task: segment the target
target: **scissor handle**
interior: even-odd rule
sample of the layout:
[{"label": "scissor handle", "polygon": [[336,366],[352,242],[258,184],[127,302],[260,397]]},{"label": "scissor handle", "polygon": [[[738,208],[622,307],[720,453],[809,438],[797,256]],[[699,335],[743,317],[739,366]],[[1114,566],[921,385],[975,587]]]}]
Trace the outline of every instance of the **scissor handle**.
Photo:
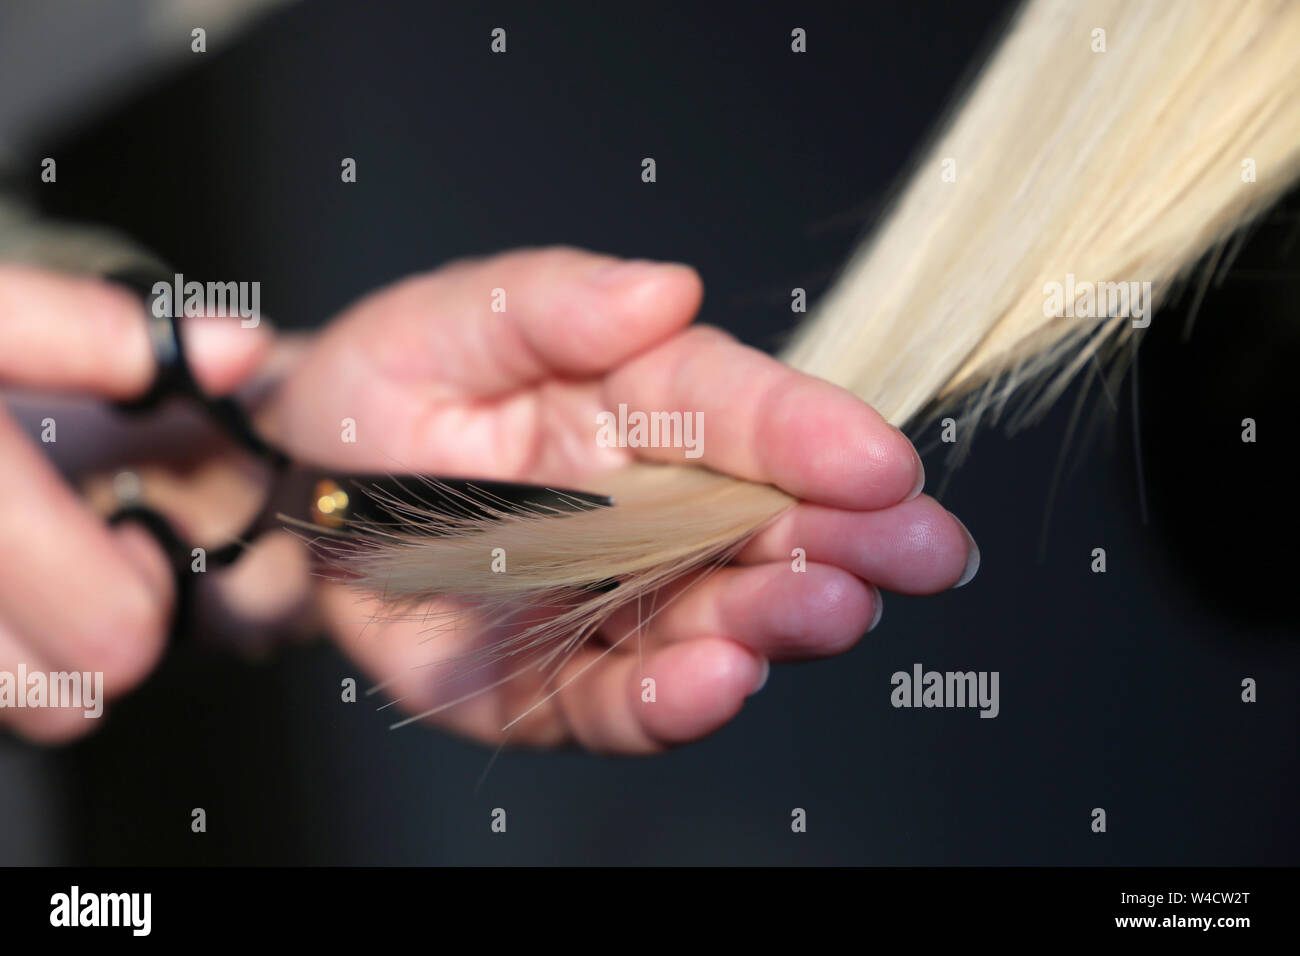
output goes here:
[{"label": "scissor handle", "polygon": [[[173,576],[175,587],[175,600],[168,640],[173,644],[185,635],[192,633],[193,616],[195,607],[196,574],[192,569],[193,556],[190,544],[182,540],[168,519],[153,509],[133,503],[119,509],[108,518],[108,525],[116,526],[126,523],[134,523],[151,535],[163,551]],[[220,568],[235,562],[243,551],[242,545],[235,543],[222,548],[206,552],[205,561]]]},{"label": "scissor handle", "polygon": [[116,408],[129,413],[150,412],[165,400],[179,398],[196,402],[235,441],[247,451],[277,467],[282,467],[288,463],[287,455],[266,442],[256,433],[241,406],[229,397],[208,397],[194,376],[185,351],[185,341],[176,302],[170,309],[159,309],[155,286],[169,284],[170,278],[157,269],[135,268],[107,275],[106,280],[126,287],[140,297],[156,366],[155,376],[149,388],[139,397],[114,403]]}]

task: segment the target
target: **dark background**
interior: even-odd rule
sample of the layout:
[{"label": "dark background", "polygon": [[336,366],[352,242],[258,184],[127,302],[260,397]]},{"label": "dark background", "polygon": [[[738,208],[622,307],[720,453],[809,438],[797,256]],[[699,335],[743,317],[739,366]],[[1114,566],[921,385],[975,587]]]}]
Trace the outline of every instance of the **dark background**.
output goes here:
[{"label": "dark background", "polygon": [[[1297,203],[1271,213],[1201,309],[1188,343],[1178,307],[1158,311],[1139,363],[1140,417],[1127,381],[1111,402],[1094,388],[1086,403],[1098,427],[1064,439],[1073,394],[1039,426],[1012,437],[983,433],[963,467],[946,476],[940,449],[926,456],[931,485],[980,542],[983,567],[969,587],[930,599],[887,596],[882,627],[844,658],[778,669],[732,725],[706,741],[654,759],[608,759],[573,753],[504,752],[476,791],[489,751],[418,727],[391,732],[370,703],[340,704],[338,682],[356,671],[327,644],[287,651],[260,665],[183,648],[88,741],[30,759],[55,779],[48,796],[5,824],[48,829],[54,849],[29,863],[492,863],[1289,864],[1297,861],[1297,520],[1292,495],[1297,344]],[[230,48],[195,58],[190,70],[35,154],[59,156],[59,183],[36,194],[50,212],[120,225],[190,274],[261,280],[263,309],[283,326],[319,325],[365,291],[457,256],[552,242],[695,264],[708,286],[702,318],[770,349],[791,325],[790,288],[824,289],[1008,12],[1002,3],[578,4],[347,3],[325,0],[275,14]],[[1001,671],[1001,716],[982,721],[973,710],[893,710],[888,676],[917,662],[928,668]],[[791,27],[808,29],[808,54],[789,52]],[[508,834],[489,833],[491,808],[508,809]],[[509,53],[490,55],[489,32],[507,28]],[[339,183],[342,157],[358,159],[358,183]],[[190,808],[207,808],[208,833],[190,833]],[[1090,573],[1092,548],[1107,549],[1108,574]],[[1242,678],[1258,680],[1259,703],[1240,702]],[[808,833],[790,832],[791,808],[808,810]],[[642,157],[657,159],[658,183],[640,182]],[[1258,444],[1239,441],[1245,416],[1258,420]],[[1091,832],[1091,808],[1107,809],[1108,833]],[[915,434],[924,449],[938,438],[933,427]]]}]

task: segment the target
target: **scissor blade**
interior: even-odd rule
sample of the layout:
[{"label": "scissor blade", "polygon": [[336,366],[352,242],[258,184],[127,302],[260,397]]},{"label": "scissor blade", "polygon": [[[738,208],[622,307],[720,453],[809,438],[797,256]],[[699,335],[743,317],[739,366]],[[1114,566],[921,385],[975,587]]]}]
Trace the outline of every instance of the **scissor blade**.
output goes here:
[{"label": "scissor blade", "polygon": [[308,525],[329,534],[345,535],[362,530],[400,531],[405,524],[418,522],[420,517],[497,518],[507,514],[550,515],[560,516],[614,505],[610,496],[569,489],[515,482],[419,475],[354,474],[295,465],[281,476],[264,512],[264,524]]}]

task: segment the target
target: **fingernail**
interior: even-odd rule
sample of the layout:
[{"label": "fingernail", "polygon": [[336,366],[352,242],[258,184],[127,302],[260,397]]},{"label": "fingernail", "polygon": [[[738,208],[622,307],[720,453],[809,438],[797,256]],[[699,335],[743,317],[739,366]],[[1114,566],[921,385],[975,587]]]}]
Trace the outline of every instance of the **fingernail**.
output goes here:
[{"label": "fingernail", "polygon": [[753,689],[750,693],[750,697],[756,694],[763,689],[767,682],[769,677],[771,668],[770,661],[766,658],[762,658],[760,672],[759,676]]},{"label": "fingernail", "polygon": [[878,588],[872,585],[874,594],[873,603],[874,605],[873,618],[867,630],[870,634],[879,624],[883,615],[883,600],[881,592]]},{"label": "fingernail", "polygon": [[632,260],[619,260],[602,264],[594,269],[588,276],[590,282],[596,286],[607,287],[635,283],[651,277],[669,268],[683,268],[682,264],[639,259]]},{"label": "fingernail", "polygon": [[981,559],[978,546],[966,526],[953,514],[954,519],[965,534],[968,541],[968,552],[967,561],[962,575],[958,582],[954,585],[954,589],[963,587],[973,579],[978,571]]}]

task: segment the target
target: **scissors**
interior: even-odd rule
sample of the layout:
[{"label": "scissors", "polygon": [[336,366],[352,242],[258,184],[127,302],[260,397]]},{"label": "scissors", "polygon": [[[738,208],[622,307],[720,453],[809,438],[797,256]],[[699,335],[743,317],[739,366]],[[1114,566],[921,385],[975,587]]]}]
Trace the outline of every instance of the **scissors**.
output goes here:
[{"label": "scissors", "polygon": [[[391,527],[405,508],[466,518],[492,518],[506,513],[565,514],[612,506],[614,500],[606,495],[542,485],[460,477],[355,473],[301,464],[259,437],[241,406],[232,398],[207,396],[194,377],[185,352],[178,302],[167,308],[158,307],[155,285],[167,286],[172,278],[152,269],[133,269],[106,276],[107,280],[124,286],[141,298],[157,369],[150,388],[140,397],[115,404],[127,414],[146,414],[169,400],[186,400],[200,407],[230,439],[271,468],[270,490],[251,525],[228,545],[206,552],[207,565],[223,569],[237,562],[251,540],[266,531],[286,527],[307,528],[345,547],[378,528]],[[153,536],[165,553],[175,579],[177,600],[171,631],[172,641],[190,629],[196,578],[191,568],[193,550],[164,515],[140,502],[133,501],[117,509],[108,519],[112,525],[133,521]]]}]

